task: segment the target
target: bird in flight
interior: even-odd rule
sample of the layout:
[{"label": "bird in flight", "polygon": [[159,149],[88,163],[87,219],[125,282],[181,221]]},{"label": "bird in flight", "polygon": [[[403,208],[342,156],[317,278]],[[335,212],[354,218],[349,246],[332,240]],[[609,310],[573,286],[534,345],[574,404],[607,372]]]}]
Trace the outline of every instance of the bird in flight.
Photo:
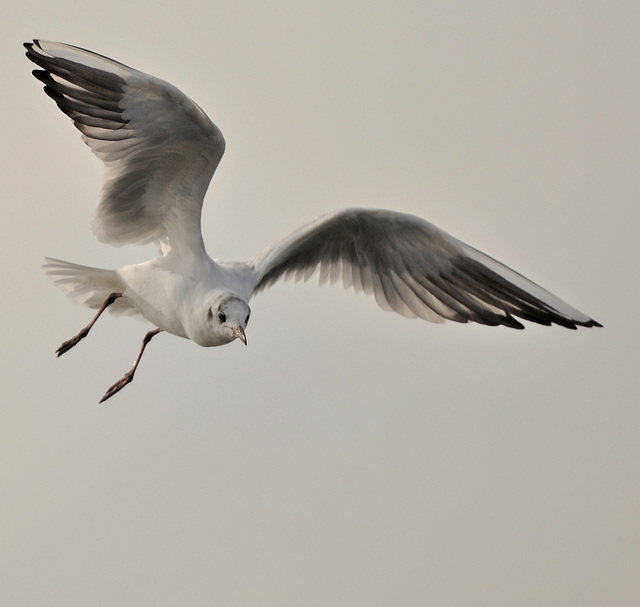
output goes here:
[{"label": "bird in flight", "polygon": [[223,345],[239,338],[246,346],[251,296],[287,277],[305,280],[319,272],[320,282],[338,282],[373,296],[380,308],[433,322],[456,321],[523,329],[517,318],[545,325],[556,324],[570,329],[602,325],[528,279],[421,218],[389,210],[350,208],[329,212],[300,227],[243,263],[213,259],[207,254],[201,232],[201,211],[206,190],[226,147],[222,133],[199,106],[171,84],[96,53],[63,43],[36,40],[25,44],[26,56],[40,68],[32,72],[44,85],[44,91],[72,121],[91,150],[105,164],[104,183],[91,227],[98,240],[114,245],[157,243],[159,254],[155,259],[109,271],[48,258],[44,267],[53,280],[72,300],[98,310],[89,324],[55,351],[59,357],[81,341],[106,309],[148,320],[155,328],[147,333],[131,369],[107,390],[100,402],[107,400],[131,382],[148,342],[162,330],[206,347]]}]

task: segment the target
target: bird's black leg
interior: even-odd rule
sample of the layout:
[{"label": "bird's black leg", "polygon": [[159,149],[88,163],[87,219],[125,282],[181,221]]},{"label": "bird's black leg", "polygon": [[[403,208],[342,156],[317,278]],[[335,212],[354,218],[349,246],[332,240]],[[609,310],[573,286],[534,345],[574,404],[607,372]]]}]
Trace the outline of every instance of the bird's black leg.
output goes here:
[{"label": "bird's black leg", "polygon": [[143,340],[141,348],[135,360],[131,369],[118,381],[109,388],[99,402],[102,403],[117,393],[129,383],[133,380],[135,372],[145,349],[147,345],[155,335],[162,331],[160,329],[155,329],[146,334]]},{"label": "bird's black leg", "polygon": [[88,335],[89,331],[104,311],[120,297],[124,294],[120,292],[121,293],[111,293],[101,306],[96,314],[89,324],[80,331],[77,335],[63,343],[56,351],[56,356],[60,356],[69,350],[85,337]]}]

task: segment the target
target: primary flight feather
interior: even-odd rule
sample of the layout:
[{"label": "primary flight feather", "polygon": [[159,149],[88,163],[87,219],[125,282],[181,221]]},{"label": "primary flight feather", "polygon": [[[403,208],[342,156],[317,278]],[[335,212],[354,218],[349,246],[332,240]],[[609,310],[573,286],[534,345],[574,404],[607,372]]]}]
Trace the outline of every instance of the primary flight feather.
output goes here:
[{"label": "primary flight feather", "polygon": [[56,283],[73,300],[98,310],[90,324],[56,350],[59,356],[83,339],[104,310],[131,314],[150,321],[156,328],[147,333],[132,369],[106,392],[101,402],[114,395],[132,380],[142,354],[151,338],[162,330],[189,339],[203,346],[223,345],[237,338],[247,344],[245,331],[250,315],[249,300],[257,292],[288,276],[306,280],[319,271],[321,284],[327,280],[373,295],[380,308],[438,323],[447,320],[524,328],[517,318],[545,325],[557,324],[569,328],[602,326],[518,273],[418,217],[387,210],[355,209],[337,210],[318,217],[245,262],[214,261],[207,254],[201,232],[201,211],[205,192],[223,154],[225,145],[222,134],[200,107],[171,84],[93,52],[62,43],[35,40],[25,44],[27,57],[41,68],[33,72],[60,109],[71,118],[86,144],[105,164],[104,184],[91,228],[99,240],[114,245],[158,243],[161,255],[144,263],[125,266],[116,271],[93,268],[48,258],[45,267]]}]

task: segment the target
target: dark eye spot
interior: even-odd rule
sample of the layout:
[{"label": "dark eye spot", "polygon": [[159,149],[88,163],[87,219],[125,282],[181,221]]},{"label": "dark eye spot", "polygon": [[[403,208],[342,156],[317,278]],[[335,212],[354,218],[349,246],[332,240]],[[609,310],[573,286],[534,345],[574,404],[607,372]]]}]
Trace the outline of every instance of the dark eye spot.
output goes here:
[{"label": "dark eye spot", "polygon": [[250,318],[250,314],[248,314],[245,320],[245,325],[248,324]]},{"label": "dark eye spot", "polygon": [[217,315],[218,320],[222,323],[226,322],[226,315],[224,312],[220,311],[219,311]]}]

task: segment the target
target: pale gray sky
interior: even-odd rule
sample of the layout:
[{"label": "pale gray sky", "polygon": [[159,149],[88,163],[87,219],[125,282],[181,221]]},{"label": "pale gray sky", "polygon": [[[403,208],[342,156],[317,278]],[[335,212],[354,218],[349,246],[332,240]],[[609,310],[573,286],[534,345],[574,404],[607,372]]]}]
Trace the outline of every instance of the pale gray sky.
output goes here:
[{"label": "pale gray sky", "polygon": [[[261,2],[104,2],[14,2],[0,24],[3,126],[1,157],[3,260],[0,437],[0,605],[50,607],[133,605],[310,606],[636,606],[640,590],[640,428],[638,361],[640,139],[638,2]],[[439,326],[384,313],[370,299],[335,288],[281,284],[254,300],[248,342],[209,350],[165,334],[152,341],[134,382],[105,405],[96,405],[104,390],[128,368],[148,326],[105,316],[84,343],[58,360],[53,350],[87,321],[91,311],[70,304],[38,268],[45,254],[105,268],[143,259],[153,250],[102,246],[88,230],[101,179],[101,166],[35,80],[20,44],[36,36],[84,46],[172,82],[204,108],[227,138],[227,150],[207,199],[203,229],[212,256],[245,259],[304,220],[337,206],[382,206],[420,215],[528,276],[604,324],[605,329],[576,331],[532,326],[521,332],[449,323]]]}]

